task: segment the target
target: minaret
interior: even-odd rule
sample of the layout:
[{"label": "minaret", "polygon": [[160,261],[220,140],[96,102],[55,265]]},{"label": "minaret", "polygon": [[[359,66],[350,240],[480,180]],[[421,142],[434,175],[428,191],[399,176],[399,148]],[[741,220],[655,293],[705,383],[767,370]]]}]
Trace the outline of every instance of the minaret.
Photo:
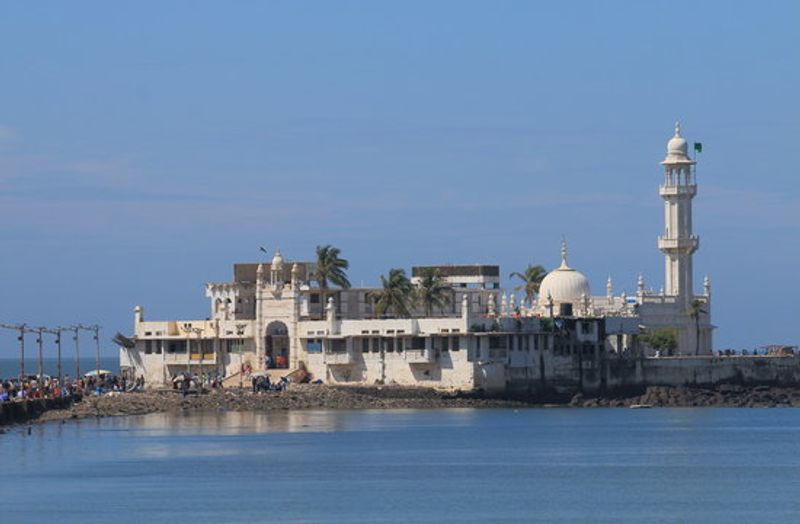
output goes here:
[{"label": "minaret", "polygon": [[665,227],[663,235],[658,238],[658,246],[665,256],[665,295],[670,296],[677,296],[684,306],[688,308],[693,296],[693,277],[692,256],[699,246],[699,238],[692,234],[692,200],[696,194],[697,189],[693,167],[695,163],[688,155],[688,144],[681,135],[680,124],[676,123],[674,136],[667,143],[667,156],[661,163],[664,167],[664,182],[659,189],[665,205]]}]

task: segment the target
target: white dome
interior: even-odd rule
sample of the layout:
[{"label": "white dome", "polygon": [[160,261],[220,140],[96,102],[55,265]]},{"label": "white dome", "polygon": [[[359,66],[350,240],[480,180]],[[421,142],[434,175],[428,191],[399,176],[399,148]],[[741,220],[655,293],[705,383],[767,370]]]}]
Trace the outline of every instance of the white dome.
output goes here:
[{"label": "white dome", "polygon": [[681,155],[686,156],[688,153],[688,145],[686,140],[682,137],[677,134],[671,138],[668,143],[667,146],[668,155]]},{"label": "white dome", "polygon": [[543,280],[540,286],[539,296],[543,304],[546,304],[551,296],[555,304],[564,303],[571,303],[578,304],[585,297],[591,296],[589,282],[587,278],[580,272],[563,264],[560,267],[550,272]]},{"label": "white dome", "polygon": [[681,136],[680,123],[676,121],[674,136],[667,142],[667,155],[662,164],[677,164],[695,163],[688,157],[688,142]]},{"label": "white dome", "polygon": [[539,303],[545,307],[551,297],[554,304],[569,303],[576,305],[586,297],[590,297],[590,287],[588,279],[580,272],[572,268],[567,265],[567,255],[566,244],[562,242],[562,251],[561,249],[562,262],[560,266],[547,274],[541,283],[539,293]]},{"label": "white dome", "polygon": [[281,254],[279,248],[275,253],[272,260],[271,265],[271,269],[274,270],[279,270],[282,268],[284,260]]}]

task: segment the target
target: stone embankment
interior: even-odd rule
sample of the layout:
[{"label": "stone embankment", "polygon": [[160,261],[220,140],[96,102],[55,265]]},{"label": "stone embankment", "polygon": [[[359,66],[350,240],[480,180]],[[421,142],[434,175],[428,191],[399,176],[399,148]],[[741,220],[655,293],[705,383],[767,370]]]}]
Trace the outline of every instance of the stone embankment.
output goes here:
[{"label": "stone embankment", "polygon": [[713,388],[652,386],[641,390],[603,396],[565,395],[557,394],[518,396],[512,398],[488,397],[475,393],[446,393],[423,388],[389,386],[350,387],[340,386],[294,385],[286,391],[255,394],[248,391],[227,389],[209,392],[203,395],[191,394],[184,397],[177,391],[157,391],[96,397],[89,396],[73,404],[72,399],[33,400],[23,403],[4,403],[0,411],[0,425],[96,417],[149,414],[156,412],[201,411],[254,411],[314,409],[407,409],[561,407],[629,407],[633,405],[645,405],[655,407],[800,407],[800,388],[762,386],[750,387],[722,385]]},{"label": "stone embankment", "polygon": [[719,385],[713,388],[653,386],[648,387],[641,392],[632,392],[626,395],[612,395],[597,397],[584,396],[580,394],[574,395],[569,403],[570,407],[629,407],[633,405],[660,407],[800,407],[800,387],[753,386],[749,387],[733,385]]},{"label": "stone embankment", "polygon": [[0,426],[27,422],[27,421],[38,418],[47,413],[69,411],[73,404],[81,400],[80,396],[75,395],[66,397],[31,399],[23,401],[12,401],[0,402]]},{"label": "stone embankment", "polygon": [[251,411],[329,409],[412,409],[457,408],[521,407],[530,405],[529,401],[518,399],[488,398],[479,396],[440,392],[425,388],[393,387],[332,387],[317,385],[296,384],[285,391],[254,394],[247,390],[228,389],[213,391],[200,395],[191,393],[184,397],[178,391],[168,390],[95,397],[89,395],[69,409],[47,411],[36,420],[44,421],[80,418],[147,414],[156,412],[199,411]]}]

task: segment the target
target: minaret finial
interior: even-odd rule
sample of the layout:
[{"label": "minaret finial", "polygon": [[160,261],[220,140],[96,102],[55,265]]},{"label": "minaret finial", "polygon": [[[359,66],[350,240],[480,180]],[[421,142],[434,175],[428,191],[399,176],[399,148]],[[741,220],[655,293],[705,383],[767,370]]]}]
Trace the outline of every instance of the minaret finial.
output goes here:
[{"label": "minaret finial", "polygon": [[681,135],[680,121],[676,121],[675,124],[675,137],[680,137]]},{"label": "minaret finial", "polygon": [[560,252],[562,261],[562,266],[567,266],[567,260],[568,252],[567,243],[564,235],[562,234],[561,248]]}]

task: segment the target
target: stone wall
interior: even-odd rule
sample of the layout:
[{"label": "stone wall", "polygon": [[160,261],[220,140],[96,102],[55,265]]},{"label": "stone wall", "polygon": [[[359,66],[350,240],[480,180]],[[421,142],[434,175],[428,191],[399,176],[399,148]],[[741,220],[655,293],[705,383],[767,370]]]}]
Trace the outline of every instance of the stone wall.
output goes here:
[{"label": "stone wall", "polygon": [[529,368],[527,375],[511,368],[507,387],[511,391],[538,391],[544,389],[552,389],[565,392],[570,391],[599,392],[649,386],[708,386],[720,384],[794,386],[800,385],[800,356],[734,356],[726,357],[704,356],[697,357],[627,358],[604,353],[584,355],[558,356],[545,353],[543,357],[543,375],[538,368]]},{"label": "stone wall", "polygon": [[71,407],[73,403],[80,400],[81,396],[73,395],[74,396],[64,397],[1,402],[0,405],[0,426],[7,425],[24,423],[37,418],[46,411],[58,409],[67,409]]}]

